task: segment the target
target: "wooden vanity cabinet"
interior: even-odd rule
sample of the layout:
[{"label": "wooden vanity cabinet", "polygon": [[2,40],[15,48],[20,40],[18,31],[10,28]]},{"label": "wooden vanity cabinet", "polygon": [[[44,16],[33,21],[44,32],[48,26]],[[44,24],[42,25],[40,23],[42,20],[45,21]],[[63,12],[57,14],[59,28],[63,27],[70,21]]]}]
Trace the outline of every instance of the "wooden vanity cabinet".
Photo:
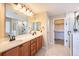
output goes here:
[{"label": "wooden vanity cabinet", "polygon": [[30,41],[29,41],[25,43],[20,46],[20,54],[19,52],[20,56],[30,56]]},{"label": "wooden vanity cabinet", "polygon": [[31,41],[31,56],[35,55],[39,50],[40,49],[42,48],[42,44],[43,36],[40,36],[32,40]]},{"label": "wooden vanity cabinet", "polygon": [[1,54],[4,56],[19,56],[19,47],[14,47],[16,48],[13,48]]},{"label": "wooden vanity cabinet", "polygon": [[0,55],[1,56],[2,56],[1,52]]},{"label": "wooden vanity cabinet", "polygon": [[33,56],[38,52],[41,47],[42,49],[42,43],[43,37],[41,36],[38,37],[33,39],[18,46],[6,51],[2,53],[0,53],[0,56]]},{"label": "wooden vanity cabinet", "polygon": [[40,36],[40,48],[42,48],[43,42],[43,36]]},{"label": "wooden vanity cabinet", "polygon": [[36,38],[32,40],[31,41],[31,56],[35,55],[37,51],[37,39]]},{"label": "wooden vanity cabinet", "polygon": [[41,36],[40,35],[37,39],[37,52],[41,47],[42,49],[42,41],[43,37]]}]

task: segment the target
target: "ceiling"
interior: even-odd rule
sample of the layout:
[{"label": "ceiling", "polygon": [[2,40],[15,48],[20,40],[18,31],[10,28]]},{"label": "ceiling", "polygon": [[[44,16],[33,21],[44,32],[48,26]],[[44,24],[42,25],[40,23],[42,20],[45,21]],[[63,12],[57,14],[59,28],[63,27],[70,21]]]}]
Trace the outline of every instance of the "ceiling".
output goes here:
[{"label": "ceiling", "polygon": [[56,17],[63,17],[66,13],[71,12],[78,9],[79,5],[79,3],[31,3],[33,4],[29,3],[31,4],[25,4],[30,6],[29,7],[36,13],[41,12],[47,12],[49,16]]}]

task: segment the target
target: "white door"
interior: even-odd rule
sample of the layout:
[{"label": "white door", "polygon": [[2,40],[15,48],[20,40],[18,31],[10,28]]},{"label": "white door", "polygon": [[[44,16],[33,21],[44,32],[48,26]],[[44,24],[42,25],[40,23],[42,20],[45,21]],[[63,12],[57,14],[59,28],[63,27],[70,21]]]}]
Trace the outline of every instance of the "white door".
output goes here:
[{"label": "white door", "polygon": [[46,22],[47,20],[47,41],[49,47],[50,44],[50,22],[49,24],[50,19],[47,18]]},{"label": "white door", "polygon": [[73,56],[79,56],[79,32],[74,32],[73,35]]},{"label": "white door", "polygon": [[54,43],[53,41],[54,39],[53,40],[54,35],[53,32],[54,34],[53,25],[54,27],[53,22],[53,20],[52,20],[48,18],[47,18],[46,22],[47,32],[47,40],[48,46],[52,45]]}]

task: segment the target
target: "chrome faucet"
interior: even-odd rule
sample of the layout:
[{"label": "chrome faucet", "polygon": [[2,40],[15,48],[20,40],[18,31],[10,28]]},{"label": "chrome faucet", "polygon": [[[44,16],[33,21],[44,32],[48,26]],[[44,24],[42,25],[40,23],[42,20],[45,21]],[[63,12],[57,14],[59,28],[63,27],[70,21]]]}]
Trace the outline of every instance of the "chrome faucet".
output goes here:
[{"label": "chrome faucet", "polygon": [[15,36],[14,35],[10,36],[12,35],[8,35],[9,37],[9,41],[14,41],[15,40]]}]

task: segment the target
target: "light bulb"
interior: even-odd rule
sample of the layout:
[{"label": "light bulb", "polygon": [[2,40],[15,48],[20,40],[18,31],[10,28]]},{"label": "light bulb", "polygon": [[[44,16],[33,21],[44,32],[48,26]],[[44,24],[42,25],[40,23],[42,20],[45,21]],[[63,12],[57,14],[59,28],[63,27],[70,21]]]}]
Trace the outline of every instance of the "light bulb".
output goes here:
[{"label": "light bulb", "polygon": [[22,12],[23,12],[21,8],[19,11]]},{"label": "light bulb", "polygon": [[30,12],[29,16],[32,16],[33,14],[33,12]]},{"label": "light bulb", "polygon": [[26,14],[25,11],[26,13],[26,8],[24,7],[23,6],[22,11],[25,15]]},{"label": "light bulb", "polygon": [[28,9],[26,12],[26,16],[27,14],[29,17],[30,11]]},{"label": "light bulb", "polygon": [[25,13],[26,10],[24,6],[22,9]]},{"label": "light bulb", "polygon": [[14,8],[17,10],[21,9],[22,8],[20,4],[19,4]]}]

